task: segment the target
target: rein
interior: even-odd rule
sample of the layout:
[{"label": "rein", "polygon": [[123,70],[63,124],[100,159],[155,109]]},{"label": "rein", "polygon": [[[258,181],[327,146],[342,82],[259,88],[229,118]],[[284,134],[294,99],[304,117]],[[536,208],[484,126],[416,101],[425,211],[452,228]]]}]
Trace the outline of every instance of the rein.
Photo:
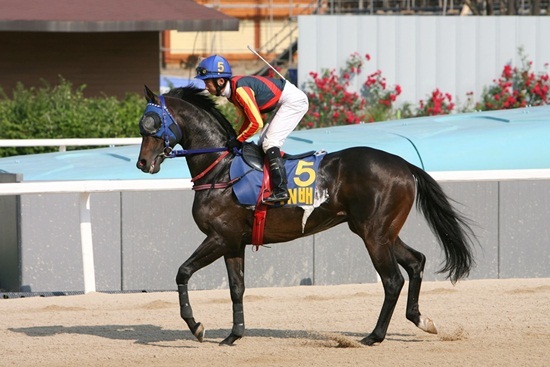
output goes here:
[{"label": "rein", "polygon": [[211,164],[202,172],[191,179],[191,182],[194,182],[200,179],[206,175],[209,172],[224,158],[229,154],[229,151],[226,151],[223,153]]}]

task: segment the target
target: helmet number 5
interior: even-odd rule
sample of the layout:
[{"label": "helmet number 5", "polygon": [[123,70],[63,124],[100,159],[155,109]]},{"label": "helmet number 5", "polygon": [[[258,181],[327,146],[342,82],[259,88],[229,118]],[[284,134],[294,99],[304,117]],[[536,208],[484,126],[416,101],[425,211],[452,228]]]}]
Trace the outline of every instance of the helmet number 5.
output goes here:
[{"label": "helmet number 5", "polygon": [[224,63],[223,61],[219,61],[218,64],[217,71],[220,72],[224,72],[225,70]]}]

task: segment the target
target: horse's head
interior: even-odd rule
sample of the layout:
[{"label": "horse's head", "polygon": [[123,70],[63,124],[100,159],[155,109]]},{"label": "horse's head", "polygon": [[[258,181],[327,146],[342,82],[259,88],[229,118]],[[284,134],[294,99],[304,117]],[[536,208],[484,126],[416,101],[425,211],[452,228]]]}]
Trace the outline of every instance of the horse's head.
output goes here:
[{"label": "horse's head", "polygon": [[[185,156],[189,165],[190,171],[203,169],[204,164],[209,165],[206,161],[210,160],[209,153],[217,154],[224,151],[228,151],[227,141],[235,138],[235,131],[229,122],[216,107],[216,103],[208,94],[204,93],[204,89],[193,86],[180,87],[171,89],[166,95],[157,96],[145,85],[145,97],[147,101],[147,106],[139,124],[142,141],[137,167],[144,172],[153,174],[158,172],[164,159]],[[183,150],[171,151],[176,144],[182,145]]]},{"label": "horse's head", "polygon": [[145,85],[145,97],[147,101],[147,106],[139,124],[142,141],[140,152],[137,164],[137,168],[146,173],[154,174],[159,172],[161,164],[164,160],[171,152],[172,148],[182,139],[182,134],[181,129],[167,107],[163,96],[157,96]]}]

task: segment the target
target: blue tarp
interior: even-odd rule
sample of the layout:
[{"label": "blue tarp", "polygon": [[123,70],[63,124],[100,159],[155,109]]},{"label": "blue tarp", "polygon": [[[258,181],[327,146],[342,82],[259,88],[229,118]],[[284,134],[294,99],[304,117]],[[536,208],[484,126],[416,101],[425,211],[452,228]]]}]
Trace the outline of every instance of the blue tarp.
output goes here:
[{"label": "blue tarp", "polygon": [[[283,147],[286,152],[293,154],[313,150],[324,150],[331,152],[353,146],[368,146],[384,150],[400,156],[428,171],[441,171],[550,168],[550,106],[494,111],[408,119],[384,122],[295,131],[290,136]],[[11,157],[0,159],[0,171],[23,174],[23,181],[49,180],[184,178],[191,178],[184,157],[164,161],[159,175],[149,175],[141,172],[135,166],[139,152],[139,146],[119,147]]]},{"label": "blue tarp", "polygon": [[199,79],[191,78],[187,78],[179,76],[165,75],[161,75],[160,82],[160,89],[161,93],[167,93],[171,88],[184,87],[189,85],[193,85],[198,88],[204,89],[205,87],[204,81]]}]

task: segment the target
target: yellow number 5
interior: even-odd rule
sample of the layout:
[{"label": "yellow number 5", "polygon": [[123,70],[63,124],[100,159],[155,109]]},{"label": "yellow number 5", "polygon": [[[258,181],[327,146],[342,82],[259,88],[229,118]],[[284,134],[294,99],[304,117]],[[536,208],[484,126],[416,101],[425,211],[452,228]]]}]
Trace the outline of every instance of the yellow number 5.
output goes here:
[{"label": "yellow number 5", "polygon": [[[309,186],[314,182],[316,174],[313,168],[314,162],[299,161],[296,170],[296,174],[294,178],[294,182],[297,186],[301,187],[305,187]],[[299,176],[306,173],[307,177],[304,181]]]}]

